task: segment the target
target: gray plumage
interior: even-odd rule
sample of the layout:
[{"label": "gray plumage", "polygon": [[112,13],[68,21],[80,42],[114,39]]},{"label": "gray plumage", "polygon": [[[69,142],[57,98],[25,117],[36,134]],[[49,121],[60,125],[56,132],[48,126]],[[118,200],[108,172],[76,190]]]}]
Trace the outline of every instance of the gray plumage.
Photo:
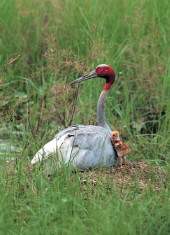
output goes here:
[{"label": "gray plumage", "polygon": [[[108,125],[105,118],[104,108],[104,104],[110,87],[103,90],[100,95],[98,102],[97,109],[97,114],[98,126],[86,125],[74,125],[65,129],[61,131],[49,142],[45,145],[36,153],[31,162],[32,164],[36,164],[38,162],[43,162],[46,169],[47,173],[51,173],[51,169],[62,168],[63,164],[71,168],[80,169],[87,169],[96,167],[103,166],[107,167],[115,165],[116,161],[116,155],[110,140],[111,130]],[[106,65],[99,65],[96,69],[89,74],[82,77],[72,82],[72,84],[96,77],[101,75],[97,72],[98,68],[102,73],[102,70],[110,69],[110,73],[114,72],[112,68]],[[110,86],[112,85],[114,77],[111,77]]]},{"label": "gray plumage", "polygon": [[[50,169],[50,165],[55,163],[55,168],[62,168],[63,163],[71,168],[78,169],[85,169],[94,168],[99,166],[103,166],[107,167],[112,166],[116,163],[114,158],[115,154],[111,143],[109,138],[111,133],[103,127],[88,125],[89,126],[80,125],[76,125],[65,129],[57,134],[53,140],[49,142],[42,148],[38,151],[30,163],[34,164],[38,162],[45,161],[48,159],[48,169]],[[51,163],[49,162],[51,154]]]}]

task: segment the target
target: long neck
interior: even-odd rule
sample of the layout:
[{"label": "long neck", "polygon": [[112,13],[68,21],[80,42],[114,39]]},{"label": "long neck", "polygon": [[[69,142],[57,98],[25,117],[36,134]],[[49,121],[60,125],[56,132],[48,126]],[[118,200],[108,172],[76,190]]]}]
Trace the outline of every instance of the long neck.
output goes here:
[{"label": "long neck", "polygon": [[110,133],[111,131],[111,130],[107,123],[105,116],[104,106],[107,95],[109,90],[103,90],[100,95],[98,100],[97,109],[97,116],[98,126],[100,126],[107,129]]}]

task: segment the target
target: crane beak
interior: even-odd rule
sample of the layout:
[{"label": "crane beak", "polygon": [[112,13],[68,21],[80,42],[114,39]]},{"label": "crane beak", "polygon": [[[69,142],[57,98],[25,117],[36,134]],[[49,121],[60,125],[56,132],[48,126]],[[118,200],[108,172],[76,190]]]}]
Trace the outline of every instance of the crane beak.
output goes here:
[{"label": "crane beak", "polygon": [[77,83],[87,80],[93,78],[97,77],[97,74],[95,70],[94,70],[88,74],[81,77],[75,80],[70,83],[71,85]]}]

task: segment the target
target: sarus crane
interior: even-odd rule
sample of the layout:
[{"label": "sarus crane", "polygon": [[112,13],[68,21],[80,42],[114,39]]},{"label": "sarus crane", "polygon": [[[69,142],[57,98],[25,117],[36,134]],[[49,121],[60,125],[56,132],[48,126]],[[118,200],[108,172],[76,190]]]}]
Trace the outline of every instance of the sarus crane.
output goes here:
[{"label": "sarus crane", "polygon": [[113,131],[111,136],[110,137],[111,142],[114,148],[115,149],[118,156],[119,158],[120,156],[120,164],[121,168],[123,163],[125,166],[126,162],[126,158],[125,158],[130,152],[131,151],[128,145],[127,146],[124,142],[120,141],[119,134],[119,132],[117,131]]},{"label": "sarus crane", "polygon": [[73,125],[59,132],[51,141],[46,144],[36,153],[31,162],[34,166],[35,163],[42,162],[46,167],[47,172],[50,172],[52,167],[54,171],[54,169],[61,168],[63,164],[73,169],[86,169],[95,168],[101,166],[107,167],[114,166],[117,159],[117,155],[112,145],[110,140],[110,136],[112,132],[108,125],[105,117],[104,106],[105,102],[108,92],[115,80],[115,73],[113,69],[109,66],[105,64],[102,64],[97,66],[95,70],[86,75],[79,78],[71,82],[71,84],[79,83],[85,81],[89,79],[98,77],[107,80],[100,95],[98,100],[97,109],[97,118],[98,126],[90,125]]}]

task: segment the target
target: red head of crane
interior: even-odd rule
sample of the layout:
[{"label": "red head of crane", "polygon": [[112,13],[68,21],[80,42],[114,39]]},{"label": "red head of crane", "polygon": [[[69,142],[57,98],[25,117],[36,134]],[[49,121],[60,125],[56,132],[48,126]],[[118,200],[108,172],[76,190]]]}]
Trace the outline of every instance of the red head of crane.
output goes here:
[{"label": "red head of crane", "polygon": [[115,73],[112,67],[109,66],[105,64],[100,64],[102,65],[97,66],[95,70],[94,70],[88,74],[81,77],[77,79],[70,83],[72,84],[80,82],[93,78],[97,77],[101,77],[106,79],[106,83],[103,89],[104,90],[109,90],[112,84],[114,83],[115,79]]}]

